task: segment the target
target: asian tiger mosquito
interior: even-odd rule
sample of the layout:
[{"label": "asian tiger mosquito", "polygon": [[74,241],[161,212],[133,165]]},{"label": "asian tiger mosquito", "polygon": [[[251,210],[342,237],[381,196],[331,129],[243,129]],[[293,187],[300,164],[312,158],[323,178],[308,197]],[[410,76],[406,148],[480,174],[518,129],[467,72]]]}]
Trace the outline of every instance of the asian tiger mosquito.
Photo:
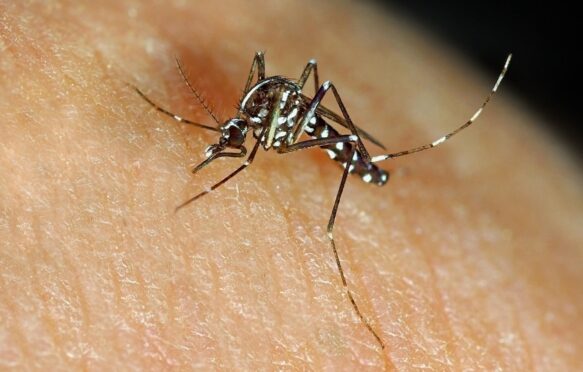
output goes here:
[{"label": "asian tiger mosquito", "polygon": [[[176,59],[178,69],[183,79],[196,98],[217,125],[216,127],[197,123],[178,116],[156,104],[137,88],[133,87],[140,96],[155,109],[179,122],[220,133],[219,141],[205,149],[206,159],[191,171],[196,173],[217,158],[226,157],[243,157],[248,153],[244,145],[248,132],[252,132],[255,143],[245,162],[234,171],[207,190],[196,195],[176,207],[176,211],[216,189],[250,165],[253,161],[260,146],[266,151],[272,148],[281,154],[314,147],[319,147],[325,150],[332,159],[340,163],[344,169],[327,227],[327,232],[342,284],[355,311],[361,321],[384,350],[384,342],[360,310],[349,288],[333,237],[334,222],[348,174],[357,174],[363,181],[381,186],[388,182],[389,174],[374,164],[378,162],[426,150],[441,145],[453,136],[469,126],[476,120],[497,90],[507,71],[513,55],[509,54],[493,88],[472,117],[461,126],[430,143],[402,151],[371,157],[362,142],[363,138],[385,150],[383,145],[368,133],[354,125],[335,86],[329,80],[320,85],[316,60],[310,60],[297,81],[279,76],[266,77],[264,53],[256,52],[236,115],[222,123],[209,108],[205,101],[188,80],[180,62]],[[321,104],[322,100],[330,90],[333,94],[343,116],[338,115]],[[302,89],[312,73],[316,91],[313,98],[304,95]],[[351,135],[341,135],[326,119],[348,129]],[[299,140],[304,133],[312,139]],[[257,80],[252,84],[256,72]]]}]

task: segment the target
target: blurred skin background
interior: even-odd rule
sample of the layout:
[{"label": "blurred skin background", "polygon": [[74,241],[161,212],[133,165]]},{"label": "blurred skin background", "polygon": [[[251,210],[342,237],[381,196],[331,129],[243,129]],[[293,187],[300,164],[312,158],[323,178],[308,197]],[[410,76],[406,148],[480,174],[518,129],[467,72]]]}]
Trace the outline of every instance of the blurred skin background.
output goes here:
[{"label": "blurred skin background", "polygon": [[559,2],[493,1],[451,1],[439,2],[427,0],[376,0],[377,4],[401,16],[450,45],[489,74],[495,74],[498,57],[510,51],[517,57],[512,65],[513,72],[505,84],[522,98],[525,107],[538,113],[548,127],[578,159],[579,163],[583,160],[583,128],[580,107],[583,96],[581,89],[583,58],[579,50],[580,20],[574,18],[577,13],[572,7]]}]

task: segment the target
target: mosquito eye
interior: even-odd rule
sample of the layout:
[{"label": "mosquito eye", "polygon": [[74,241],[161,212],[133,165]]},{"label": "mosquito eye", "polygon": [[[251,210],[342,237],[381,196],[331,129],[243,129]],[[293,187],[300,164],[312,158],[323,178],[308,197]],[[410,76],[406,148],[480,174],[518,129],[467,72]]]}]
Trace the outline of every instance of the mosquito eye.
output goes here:
[{"label": "mosquito eye", "polygon": [[240,128],[233,126],[228,129],[228,135],[229,145],[235,147],[240,147],[243,143],[245,139],[245,138]]}]

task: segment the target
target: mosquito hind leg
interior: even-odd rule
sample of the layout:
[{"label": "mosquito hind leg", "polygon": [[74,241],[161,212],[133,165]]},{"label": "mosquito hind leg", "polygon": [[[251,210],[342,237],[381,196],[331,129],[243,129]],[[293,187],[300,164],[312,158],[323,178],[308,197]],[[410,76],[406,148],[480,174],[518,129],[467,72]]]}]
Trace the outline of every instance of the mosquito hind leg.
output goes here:
[{"label": "mosquito hind leg", "polygon": [[265,80],[265,60],[263,52],[260,51],[255,54],[245,87],[243,94],[244,97],[248,92],[251,87],[251,84],[253,80],[253,76],[255,75],[255,71],[257,70],[257,81]]},{"label": "mosquito hind leg", "polygon": [[[378,334],[362,313],[352,294],[347,282],[344,271],[338,253],[333,236],[333,230],[336,216],[341,198],[347,178],[353,166],[353,162],[356,152],[356,145],[351,150],[349,157],[350,160],[343,166],[345,167],[332,211],[330,217],[327,228],[327,233],[333,252],[335,260],[342,284],[355,311],[361,321],[383,349],[385,348],[384,343]],[[344,135],[339,137],[327,138],[319,138],[300,142],[277,149],[279,153],[287,153],[300,150],[318,146],[324,146],[339,143],[357,143],[358,137],[354,135]]]},{"label": "mosquito hind leg", "polygon": [[423,151],[436,147],[444,143],[455,135],[473,124],[483,111],[497,91],[507,71],[512,58],[512,54],[509,54],[506,59],[505,63],[493,87],[480,106],[470,119],[460,126],[430,143],[405,150],[388,154],[374,156],[371,160],[372,164],[378,162]]},{"label": "mosquito hind leg", "polygon": [[334,204],[327,227],[327,235],[331,245],[337,267],[341,278],[342,284],[355,311],[361,321],[376,340],[382,349],[385,348],[384,342],[372,326],[369,321],[365,318],[356,302],[348,285],[335,243],[333,235],[334,224],[342,194],[347,180],[348,174],[350,173],[354,156],[356,153],[356,145],[350,153],[350,158],[351,160],[344,165],[345,169],[344,170]]},{"label": "mosquito hind leg", "polygon": [[319,78],[318,73],[317,64],[316,60],[312,59],[307,63],[307,64],[300,77],[298,80],[298,84],[301,90],[303,88],[309,77],[312,72],[313,72],[315,93],[317,93],[317,91],[320,85],[319,82]]}]

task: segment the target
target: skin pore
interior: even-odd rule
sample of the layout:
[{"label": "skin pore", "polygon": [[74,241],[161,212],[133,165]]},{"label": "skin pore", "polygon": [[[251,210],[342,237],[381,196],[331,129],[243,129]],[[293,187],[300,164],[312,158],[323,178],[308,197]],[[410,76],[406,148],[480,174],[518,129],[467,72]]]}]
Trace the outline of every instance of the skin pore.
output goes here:
[{"label": "skin pore", "polygon": [[[242,163],[236,159],[219,159],[193,177],[189,169],[203,160],[203,150],[218,139],[216,133],[178,124],[151,109],[126,83],[137,85],[156,102],[178,114],[206,124],[213,123],[182,83],[173,59],[178,56],[196,86],[223,121],[233,115],[255,51],[266,50],[267,74],[298,77],[309,58],[317,58],[321,81],[334,81],[353,120],[395,152],[434,140],[467,120],[488,92],[497,75],[480,76],[439,43],[375,7],[348,2],[258,1],[192,2],[91,1],[0,2],[0,369],[102,369],[372,370],[583,370],[582,290],[583,195],[579,170],[556,141],[541,129],[538,118],[514,101],[504,85],[476,124],[440,148],[378,164],[392,173],[388,185],[381,189],[350,177],[337,216],[335,236],[348,281],[359,305],[387,345],[384,352],[358,320],[342,288],[325,230],[342,171],[318,149],[282,155],[260,151],[253,165],[219,189],[174,215],[175,206],[216,182]],[[332,98],[324,104],[338,112]],[[368,144],[374,156],[383,151]]]}]

